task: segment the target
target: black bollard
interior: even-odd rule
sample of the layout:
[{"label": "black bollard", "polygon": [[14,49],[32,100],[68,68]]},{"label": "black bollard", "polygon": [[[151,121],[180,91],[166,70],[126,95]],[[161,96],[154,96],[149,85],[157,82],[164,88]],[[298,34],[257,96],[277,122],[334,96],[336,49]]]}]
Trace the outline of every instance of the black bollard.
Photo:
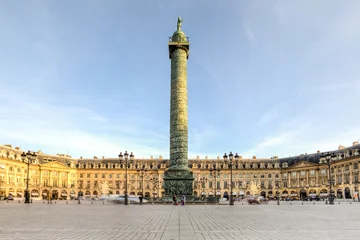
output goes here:
[{"label": "black bollard", "polygon": [[66,201],[66,204],[68,204],[68,201]]},{"label": "black bollard", "polygon": [[56,205],[56,200],[55,203]]},{"label": "black bollard", "polygon": [[349,203],[352,204],[352,202]]},{"label": "black bollard", "polygon": [[90,203],[93,204],[93,202]]},{"label": "black bollard", "polygon": [[104,201],[103,204],[104,206]]},{"label": "black bollard", "polygon": [[20,203],[20,200],[18,200],[18,203]]},{"label": "black bollard", "polygon": [[303,201],[302,204],[303,206]]},{"label": "black bollard", "polygon": [[315,205],[315,202],[313,202],[313,205]]},{"label": "black bollard", "polygon": [[292,202],[290,202],[290,205],[292,205]]}]

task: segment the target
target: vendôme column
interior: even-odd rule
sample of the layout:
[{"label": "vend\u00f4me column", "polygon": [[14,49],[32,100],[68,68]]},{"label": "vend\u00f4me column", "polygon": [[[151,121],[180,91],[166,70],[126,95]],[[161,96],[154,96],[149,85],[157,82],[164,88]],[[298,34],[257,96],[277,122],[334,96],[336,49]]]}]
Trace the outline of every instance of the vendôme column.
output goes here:
[{"label": "vend\u00f4me column", "polygon": [[168,44],[169,48],[169,57],[171,60],[171,84],[170,127],[170,167],[166,172],[164,178],[165,195],[192,195],[192,184],[194,179],[188,167],[188,110],[187,87],[187,61],[189,54],[189,48],[190,44],[188,39],[181,29],[182,24],[182,20],[179,16],[177,24],[177,31],[175,31]]}]

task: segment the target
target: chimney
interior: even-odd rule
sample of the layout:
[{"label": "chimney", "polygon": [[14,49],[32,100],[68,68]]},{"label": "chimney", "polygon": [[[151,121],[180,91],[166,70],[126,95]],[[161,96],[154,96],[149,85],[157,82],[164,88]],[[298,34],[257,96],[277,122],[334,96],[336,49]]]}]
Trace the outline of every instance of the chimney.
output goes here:
[{"label": "chimney", "polygon": [[3,146],[10,148],[12,148],[12,145],[10,144],[6,144]]},{"label": "chimney", "polygon": [[320,153],[320,150],[317,150],[317,153]]},{"label": "chimney", "polygon": [[205,158],[207,161],[208,157],[208,156],[206,156]]},{"label": "chimney", "polygon": [[153,160],[153,156],[151,156],[150,159]]},{"label": "chimney", "polygon": [[344,149],[344,146],[340,145],[339,144],[338,150]]},{"label": "chimney", "polygon": [[20,150],[20,147],[15,147],[16,150]]},{"label": "chimney", "polygon": [[239,159],[242,159],[242,156],[239,156]]},{"label": "chimney", "polygon": [[254,154],[253,159],[256,159],[256,156]]},{"label": "chimney", "polygon": [[195,158],[198,160],[201,158],[198,156]]},{"label": "chimney", "polygon": [[360,144],[358,143],[360,142],[357,141],[353,142],[353,146]]}]

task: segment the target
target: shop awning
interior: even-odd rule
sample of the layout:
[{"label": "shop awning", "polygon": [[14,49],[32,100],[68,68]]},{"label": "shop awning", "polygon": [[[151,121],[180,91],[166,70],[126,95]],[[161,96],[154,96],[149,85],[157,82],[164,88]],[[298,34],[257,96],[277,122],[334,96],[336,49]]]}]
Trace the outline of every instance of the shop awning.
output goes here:
[{"label": "shop awning", "polygon": [[206,195],[206,193],[204,192],[202,192],[201,195]]},{"label": "shop awning", "polygon": [[221,195],[221,192],[217,192],[216,196],[217,195]]},{"label": "shop awning", "polygon": [[32,195],[30,196],[39,196],[39,194],[35,192],[30,194]]},{"label": "shop awning", "polygon": [[67,197],[67,194],[66,193],[62,193],[61,196],[66,197]]},{"label": "shop awning", "polygon": [[320,193],[321,198],[322,197],[325,197],[329,195],[328,193]]},{"label": "shop awning", "polygon": [[47,193],[44,193],[41,195],[46,196],[47,196]]},{"label": "shop awning", "polygon": [[283,194],[280,196],[285,197],[289,196],[287,195],[289,194]]},{"label": "shop awning", "polygon": [[22,196],[22,193],[19,192],[16,194]]},{"label": "shop awning", "polygon": [[309,196],[312,197],[316,197],[318,195],[315,193],[310,193]]},{"label": "shop awning", "polygon": [[209,195],[214,195],[214,193],[213,192],[209,192]]},{"label": "shop awning", "polygon": [[296,193],[293,193],[289,196],[295,197],[299,194]]},{"label": "shop awning", "polygon": [[240,195],[244,195],[244,191],[240,191],[239,194]]},{"label": "shop awning", "polygon": [[234,195],[232,196],[236,195],[235,196],[237,195],[236,192],[231,193]]},{"label": "shop awning", "polygon": [[76,197],[76,194],[70,194],[71,197]]},{"label": "shop awning", "polygon": [[14,192],[9,192],[9,194],[14,195]]}]

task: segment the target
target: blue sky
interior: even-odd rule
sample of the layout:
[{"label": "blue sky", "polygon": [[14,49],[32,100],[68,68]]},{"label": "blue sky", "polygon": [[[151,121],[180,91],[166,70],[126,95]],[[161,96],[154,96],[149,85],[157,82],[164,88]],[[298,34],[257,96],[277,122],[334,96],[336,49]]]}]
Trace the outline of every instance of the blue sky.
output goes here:
[{"label": "blue sky", "polygon": [[65,1],[0,1],[0,81],[1,85],[0,104],[0,143],[53,154],[64,153],[77,157],[90,157],[95,156],[116,157],[119,151],[133,151],[137,158],[169,156],[170,72],[167,44],[168,39],[176,29],[177,16],[181,16],[184,20],[182,28],[190,39],[190,56],[188,62],[189,158],[197,156],[215,158],[231,151],[247,156],[270,157],[276,154],[280,157],[335,149],[341,144],[347,146],[360,138],[359,110],[360,78],[360,1],[210,1],[170,0],[140,1]]}]

